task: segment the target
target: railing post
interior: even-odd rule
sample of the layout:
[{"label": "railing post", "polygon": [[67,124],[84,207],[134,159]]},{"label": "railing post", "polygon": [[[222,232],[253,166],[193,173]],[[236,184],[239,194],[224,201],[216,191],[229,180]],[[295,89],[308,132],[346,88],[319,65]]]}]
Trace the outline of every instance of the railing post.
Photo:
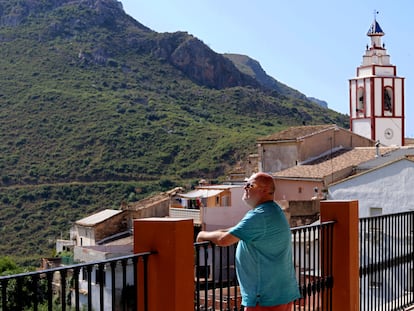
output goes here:
[{"label": "railing post", "polygon": [[[149,256],[148,267],[148,311],[193,311],[194,309],[194,252],[193,229],[193,221],[189,219],[157,218],[143,218],[134,221],[134,252],[138,253],[146,251],[154,251],[156,254]],[[138,275],[137,298],[138,296],[137,311],[147,311],[144,308],[143,294],[144,290],[143,286],[144,274],[138,269]]]},{"label": "railing post", "polygon": [[321,222],[330,221],[335,221],[333,232],[334,234],[333,238],[332,269],[333,278],[332,301],[332,310],[339,311],[359,311],[359,249],[358,245],[359,241],[358,237],[359,233],[358,201],[321,201],[320,210]]}]

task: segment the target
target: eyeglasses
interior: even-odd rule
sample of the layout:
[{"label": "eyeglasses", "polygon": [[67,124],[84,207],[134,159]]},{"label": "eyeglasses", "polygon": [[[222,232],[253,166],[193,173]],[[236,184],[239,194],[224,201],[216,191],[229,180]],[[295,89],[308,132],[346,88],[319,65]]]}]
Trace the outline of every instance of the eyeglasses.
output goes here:
[{"label": "eyeglasses", "polygon": [[246,183],[244,186],[245,189],[250,189],[256,187],[256,185],[252,183],[248,182],[250,183]]}]

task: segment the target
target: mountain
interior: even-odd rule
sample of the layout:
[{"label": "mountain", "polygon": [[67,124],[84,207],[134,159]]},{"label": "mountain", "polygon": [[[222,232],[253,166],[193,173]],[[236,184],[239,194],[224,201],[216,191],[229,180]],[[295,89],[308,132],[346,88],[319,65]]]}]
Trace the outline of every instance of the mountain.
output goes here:
[{"label": "mountain", "polygon": [[23,257],[46,255],[53,247],[52,241],[61,235],[67,235],[71,223],[89,213],[108,207],[119,207],[121,201],[135,200],[177,185],[191,185],[201,178],[219,181],[233,165],[255,150],[255,139],[294,125],[335,123],[344,127],[348,127],[348,117],[334,111],[321,108],[296,91],[281,84],[274,87],[270,78],[245,73],[227,56],[214,52],[199,39],[185,32],[157,33],[127,15],[117,0],[0,0],[0,67],[2,71],[0,97],[0,225],[5,240],[11,243],[0,245],[0,253]]},{"label": "mountain", "polygon": [[326,101],[322,100],[312,97],[308,97],[308,101],[309,100],[316,103],[317,104],[325,108],[328,108],[328,103]]},{"label": "mountain", "polygon": [[276,91],[276,92],[291,96],[302,100],[306,99],[319,105],[325,108],[328,108],[328,105],[326,101],[321,100],[311,97],[307,97],[303,94],[296,90],[278,81],[266,73],[261,66],[259,62],[245,55],[235,54],[227,54],[227,53],[222,55],[231,60],[240,71],[252,77],[260,83],[264,87]]},{"label": "mountain", "polygon": [[259,62],[245,55],[235,54],[231,54],[227,53],[222,55],[231,60],[240,71],[252,77],[260,83],[264,87],[274,91],[297,99],[306,100],[306,96],[298,91],[278,81],[266,73],[261,66]]}]

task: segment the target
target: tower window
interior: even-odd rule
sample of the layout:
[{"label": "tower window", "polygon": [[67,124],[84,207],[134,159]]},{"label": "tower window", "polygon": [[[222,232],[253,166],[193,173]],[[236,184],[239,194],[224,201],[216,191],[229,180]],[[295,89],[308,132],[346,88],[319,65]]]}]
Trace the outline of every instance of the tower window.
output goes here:
[{"label": "tower window", "polygon": [[393,111],[393,104],[392,100],[393,96],[393,91],[391,87],[385,87],[384,90],[384,111],[391,112]]},{"label": "tower window", "polygon": [[365,109],[364,91],[364,90],[361,86],[361,88],[358,88],[357,97],[357,104],[356,111],[359,112],[363,112]]}]

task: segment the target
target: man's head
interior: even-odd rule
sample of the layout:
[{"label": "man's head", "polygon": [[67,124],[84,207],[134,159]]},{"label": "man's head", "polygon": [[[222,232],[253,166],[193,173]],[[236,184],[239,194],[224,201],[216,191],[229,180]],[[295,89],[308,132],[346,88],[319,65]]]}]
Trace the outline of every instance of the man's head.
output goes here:
[{"label": "man's head", "polygon": [[275,187],[273,179],[269,174],[263,173],[256,173],[251,176],[245,183],[244,188],[243,201],[248,205],[253,208],[259,204],[268,201],[273,200],[274,195]]}]

